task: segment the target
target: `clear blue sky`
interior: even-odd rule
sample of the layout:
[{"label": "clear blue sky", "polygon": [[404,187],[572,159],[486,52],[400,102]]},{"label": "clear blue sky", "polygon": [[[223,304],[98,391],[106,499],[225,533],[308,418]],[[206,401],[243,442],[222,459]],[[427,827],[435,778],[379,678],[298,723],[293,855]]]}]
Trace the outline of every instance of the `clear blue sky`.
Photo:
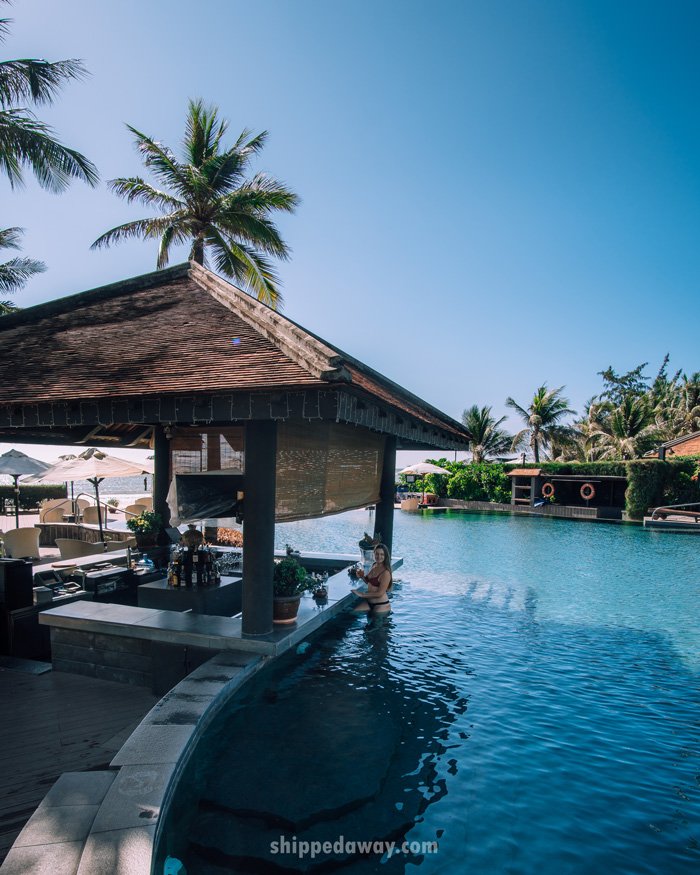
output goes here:
[{"label": "clear blue sky", "polygon": [[95,161],[104,181],[96,191],[76,183],[61,197],[40,191],[33,182],[12,194],[2,180],[3,223],[27,228],[25,253],[48,263],[49,272],[34,279],[16,301],[26,306],[155,269],[155,245],[136,241],[99,253],[87,248],[104,229],[144,214],[108,193],[104,180],[142,171],[124,122],[175,146],[180,140],[188,97],[201,97],[218,105],[235,135],[244,127],[270,131],[269,146],[257,165],[291,184],[304,200],[297,214],[279,223],[294,252],[292,262],[281,266],[287,315],[457,418],[470,403],[491,404],[500,416],[508,394],[525,404],[539,384],[562,385],[577,410],[601,385],[596,372],[610,364],[622,372],[648,359],[652,373],[668,350],[674,367],[700,371],[694,306],[700,278],[700,6],[695,2],[558,2],[413,2],[222,0],[97,3],[92,0],[27,0],[7,9],[16,22],[2,50],[5,57],[83,58],[92,75],[88,82],[68,85],[54,107],[39,111],[65,141]]}]

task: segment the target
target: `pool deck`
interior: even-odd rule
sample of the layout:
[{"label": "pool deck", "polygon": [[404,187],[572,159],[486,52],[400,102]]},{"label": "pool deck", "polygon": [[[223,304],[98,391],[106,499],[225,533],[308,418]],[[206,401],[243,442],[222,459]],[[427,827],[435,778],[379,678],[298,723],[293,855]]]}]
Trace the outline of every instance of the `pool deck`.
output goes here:
[{"label": "pool deck", "polygon": [[[63,772],[23,828],[0,867],[3,875],[139,875],[150,875],[160,830],[178,780],[202,734],[238,690],[255,673],[355,601],[347,573],[343,570],[328,579],[329,603],[320,605],[305,597],[296,623],[255,640],[243,638],[239,626],[213,629],[210,622],[236,623],[236,618],[200,617],[172,612],[82,602],[47,611],[48,622],[57,627],[93,626],[110,635],[109,626],[120,627],[114,634],[130,629],[138,636],[166,635],[168,641],[208,641],[213,657],[193,671],[158,701],[146,689],[50,672],[59,688],[64,685],[61,707],[71,718],[67,725],[80,726],[85,742],[77,745],[77,762],[60,760],[47,751],[45,768],[53,772],[37,776],[34,794],[16,805],[14,828],[18,828],[57,773]],[[80,703],[77,691],[90,699],[88,684],[118,693],[134,704],[140,716],[149,705],[154,705],[124,741],[127,728],[122,725],[101,742],[89,734],[112,708],[103,701],[89,714]],[[17,747],[43,705],[31,683],[16,695],[19,720],[6,720],[6,751]],[[20,787],[33,769],[32,745],[27,739],[27,751],[12,771]],[[33,742],[43,752],[52,727],[43,724]],[[83,745],[94,750],[95,759],[87,766],[95,771],[63,771],[67,768],[85,768]],[[124,743],[110,760],[116,737]],[[150,613],[137,619],[123,612]],[[404,563],[397,557],[392,563],[395,569]],[[116,609],[111,619],[105,609]],[[16,761],[10,752],[5,759]]]},{"label": "pool deck", "polygon": [[37,675],[47,665],[21,660],[6,660],[0,666],[0,698],[4,705],[4,718],[0,723],[0,791],[2,802],[0,812],[0,862],[5,858],[10,847],[50,787],[62,773],[108,768],[110,760],[158,698],[145,689],[129,687],[113,682],[49,671]]}]

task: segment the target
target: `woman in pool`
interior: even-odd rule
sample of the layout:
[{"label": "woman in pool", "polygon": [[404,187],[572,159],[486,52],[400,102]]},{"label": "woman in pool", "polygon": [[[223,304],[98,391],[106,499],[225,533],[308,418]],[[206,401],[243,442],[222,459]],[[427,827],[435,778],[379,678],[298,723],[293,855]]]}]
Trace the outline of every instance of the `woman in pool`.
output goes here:
[{"label": "woman in pool", "polygon": [[350,590],[363,600],[354,609],[360,612],[367,612],[372,611],[376,614],[387,613],[391,611],[388,594],[393,584],[390,555],[386,545],[378,544],[374,550],[374,564],[367,575],[361,569],[357,571],[357,576],[365,581],[367,585],[367,591],[354,589]]}]

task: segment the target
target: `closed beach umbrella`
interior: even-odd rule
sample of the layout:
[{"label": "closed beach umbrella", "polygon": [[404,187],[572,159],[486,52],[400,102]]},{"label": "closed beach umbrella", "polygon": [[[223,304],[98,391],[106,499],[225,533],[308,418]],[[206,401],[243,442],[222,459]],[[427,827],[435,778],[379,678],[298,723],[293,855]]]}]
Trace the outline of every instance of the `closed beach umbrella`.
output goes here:
[{"label": "closed beach umbrella", "polygon": [[34,459],[19,451],[12,449],[0,456],[0,474],[7,474],[14,478],[15,509],[16,527],[19,528],[19,489],[18,478],[25,475],[32,475],[39,474],[47,469],[49,465],[39,460]]},{"label": "closed beach umbrella", "polygon": [[95,490],[100,538],[102,540],[102,518],[99,497],[99,484],[106,478],[134,476],[152,473],[152,463],[136,463],[113,456],[94,448],[90,448],[74,458],[63,460],[48,468],[41,474],[28,478],[25,482],[37,483],[82,480],[88,480],[93,486]]},{"label": "closed beach umbrella", "polygon": [[[441,467],[431,463],[424,462],[423,462],[410,466],[400,471],[399,474],[412,475],[422,479],[427,474],[436,474],[449,475],[451,472]],[[425,500],[425,489],[423,489],[422,504]]]}]

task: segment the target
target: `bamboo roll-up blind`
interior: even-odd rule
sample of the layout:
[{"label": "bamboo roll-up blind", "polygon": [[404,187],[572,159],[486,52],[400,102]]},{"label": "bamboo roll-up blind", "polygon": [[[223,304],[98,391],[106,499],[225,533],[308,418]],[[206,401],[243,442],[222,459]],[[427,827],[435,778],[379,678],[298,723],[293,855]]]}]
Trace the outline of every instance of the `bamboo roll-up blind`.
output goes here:
[{"label": "bamboo roll-up blind", "polygon": [[384,436],[342,424],[315,421],[302,423],[279,423],[277,447],[276,520],[283,521],[305,519],[338,513],[376,503],[378,499],[384,452]]}]

